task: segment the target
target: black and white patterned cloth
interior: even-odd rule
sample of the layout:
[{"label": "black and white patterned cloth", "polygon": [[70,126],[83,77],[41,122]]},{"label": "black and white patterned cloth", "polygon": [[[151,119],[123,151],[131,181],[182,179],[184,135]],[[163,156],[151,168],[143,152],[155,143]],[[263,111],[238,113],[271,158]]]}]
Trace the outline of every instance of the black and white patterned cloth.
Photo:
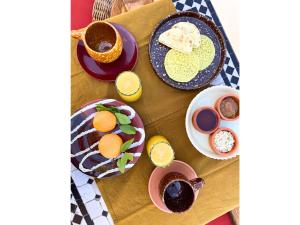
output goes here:
[{"label": "black and white patterned cloth", "polygon": [[72,165],[71,166],[71,225],[78,225],[76,224],[85,225],[112,225],[114,224],[110,214],[109,215],[108,210],[99,190],[94,178],[88,176],[84,174],[79,170]]},{"label": "black and white patterned cloth", "polygon": [[172,0],[175,6],[177,11],[192,11],[197,12],[205,16],[214,22],[221,31],[224,37],[226,46],[226,57],[224,66],[220,74],[212,83],[214,85],[224,85],[232,87],[240,90],[239,80],[240,76],[239,75],[239,63],[225,32],[217,15],[210,0]]},{"label": "black and white patterned cloth", "polygon": [[[77,169],[72,164],[71,171],[71,225],[114,225],[113,221],[99,190],[94,178],[87,176]],[[218,27],[221,31],[225,39],[226,47],[226,57],[224,66],[219,76],[213,81],[212,85],[226,85],[238,89],[240,88],[239,83],[239,62],[234,52],[222,26],[210,0],[172,0],[175,6],[177,11],[186,11],[188,10],[197,12],[212,20]]]}]

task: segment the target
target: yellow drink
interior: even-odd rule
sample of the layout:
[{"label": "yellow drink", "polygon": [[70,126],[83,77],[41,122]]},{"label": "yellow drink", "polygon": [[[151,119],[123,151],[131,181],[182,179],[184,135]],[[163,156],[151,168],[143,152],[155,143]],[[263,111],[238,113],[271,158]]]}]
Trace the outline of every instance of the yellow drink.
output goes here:
[{"label": "yellow drink", "polygon": [[157,135],[150,138],[147,143],[147,152],[152,162],[155,166],[161,167],[165,167],[169,165],[173,161],[174,157],[174,151],[171,146],[167,139],[162,136],[158,135]]},{"label": "yellow drink", "polygon": [[133,102],[138,100],[142,94],[142,87],[141,82],[138,76],[134,73],[130,71],[125,71],[118,75],[115,82],[118,93],[122,99],[128,102]]}]

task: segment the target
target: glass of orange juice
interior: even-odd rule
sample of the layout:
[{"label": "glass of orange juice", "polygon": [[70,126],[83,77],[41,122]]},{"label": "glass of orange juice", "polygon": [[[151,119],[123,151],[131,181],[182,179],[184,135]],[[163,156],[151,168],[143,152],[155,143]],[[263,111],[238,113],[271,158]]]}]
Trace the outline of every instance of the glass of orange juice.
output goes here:
[{"label": "glass of orange juice", "polygon": [[164,167],[162,168],[169,166],[174,159],[175,155],[174,151],[169,142],[164,136],[158,135],[154,135],[156,136],[153,136],[148,140],[146,148],[147,148],[147,152],[153,164],[158,167]]},{"label": "glass of orange juice", "polygon": [[134,72],[128,71],[124,71],[117,76],[115,83],[117,91],[120,96],[124,101],[131,102],[137,101],[141,96],[142,94],[142,87],[140,79]]}]

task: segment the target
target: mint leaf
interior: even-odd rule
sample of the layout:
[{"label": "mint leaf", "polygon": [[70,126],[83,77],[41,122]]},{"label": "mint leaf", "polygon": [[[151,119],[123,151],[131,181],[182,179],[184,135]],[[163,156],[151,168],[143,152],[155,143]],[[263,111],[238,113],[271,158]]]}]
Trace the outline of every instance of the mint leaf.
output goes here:
[{"label": "mint leaf", "polygon": [[109,110],[113,113],[119,113],[122,112],[118,109],[114,107],[110,107]]},{"label": "mint leaf", "polygon": [[125,168],[126,162],[124,163],[121,157],[119,160],[118,158],[117,165],[118,167],[120,172],[123,173],[125,172]]},{"label": "mint leaf", "polygon": [[122,158],[124,159],[122,160],[126,160],[127,163],[127,160],[132,161],[133,159],[133,154],[131,153],[126,152]]},{"label": "mint leaf", "polygon": [[131,122],[128,116],[124,114],[120,113],[115,113],[115,115],[119,123],[122,124],[127,125],[125,124],[130,124]]},{"label": "mint leaf", "polygon": [[96,106],[96,110],[99,111],[108,111],[108,108],[101,104],[97,104]]},{"label": "mint leaf", "polygon": [[120,128],[123,133],[128,134],[136,134],[136,131],[134,127],[130,125],[122,125],[124,124],[120,125]]},{"label": "mint leaf", "polygon": [[122,144],[121,148],[121,152],[124,152],[130,147],[134,140],[134,138],[131,139]]},{"label": "mint leaf", "polygon": [[97,104],[96,106],[96,110],[99,111],[109,111],[113,113],[120,113],[120,110],[115,107],[107,107],[102,104]]},{"label": "mint leaf", "polygon": [[128,160],[131,161],[133,160],[133,155],[132,153],[128,153],[126,152],[119,160],[118,158],[117,165],[118,167],[120,172],[123,173],[125,172],[125,167],[127,163]]}]

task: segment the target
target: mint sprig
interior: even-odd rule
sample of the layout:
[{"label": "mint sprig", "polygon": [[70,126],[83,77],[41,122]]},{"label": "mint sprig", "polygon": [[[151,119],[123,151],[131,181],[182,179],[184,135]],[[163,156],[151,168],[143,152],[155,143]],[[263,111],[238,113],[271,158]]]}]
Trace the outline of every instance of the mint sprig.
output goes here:
[{"label": "mint sprig", "polygon": [[[132,134],[136,134],[136,129],[132,126],[130,125],[131,121],[129,117],[121,112],[118,108],[111,106],[105,106],[102,104],[98,104],[96,105],[96,109],[99,113],[99,111],[108,111],[114,114],[116,117],[120,127],[120,129],[123,133],[131,135]],[[134,159],[133,154],[131,153],[126,152],[130,147],[134,141],[134,138],[131,139],[122,144],[121,148],[121,152],[124,153],[122,157],[117,160],[117,165],[119,169],[120,172],[123,173],[125,172],[125,168],[128,160],[131,161]]]},{"label": "mint sprig", "polygon": [[136,130],[133,126],[129,125],[120,125],[120,128],[123,133],[128,134],[136,134]]},{"label": "mint sprig", "polygon": [[120,124],[127,125],[131,123],[131,121],[128,116],[122,113],[115,113],[115,115],[117,119]]},{"label": "mint sprig", "polygon": [[129,150],[129,148],[133,142],[134,140],[134,138],[131,139],[122,144],[121,148],[121,152],[125,152],[128,148]]},{"label": "mint sprig", "polygon": [[96,110],[99,111],[109,111],[115,114],[116,113],[121,113],[121,111],[115,107],[113,107],[107,106],[109,107],[102,105],[104,104],[97,104],[96,106]]},{"label": "mint sprig", "polygon": [[128,153],[126,152],[119,160],[118,158],[117,165],[121,173],[124,173],[125,171],[125,167],[127,163],[128,160],[131,161],[133,160],[133,155],[132,153]]}]

